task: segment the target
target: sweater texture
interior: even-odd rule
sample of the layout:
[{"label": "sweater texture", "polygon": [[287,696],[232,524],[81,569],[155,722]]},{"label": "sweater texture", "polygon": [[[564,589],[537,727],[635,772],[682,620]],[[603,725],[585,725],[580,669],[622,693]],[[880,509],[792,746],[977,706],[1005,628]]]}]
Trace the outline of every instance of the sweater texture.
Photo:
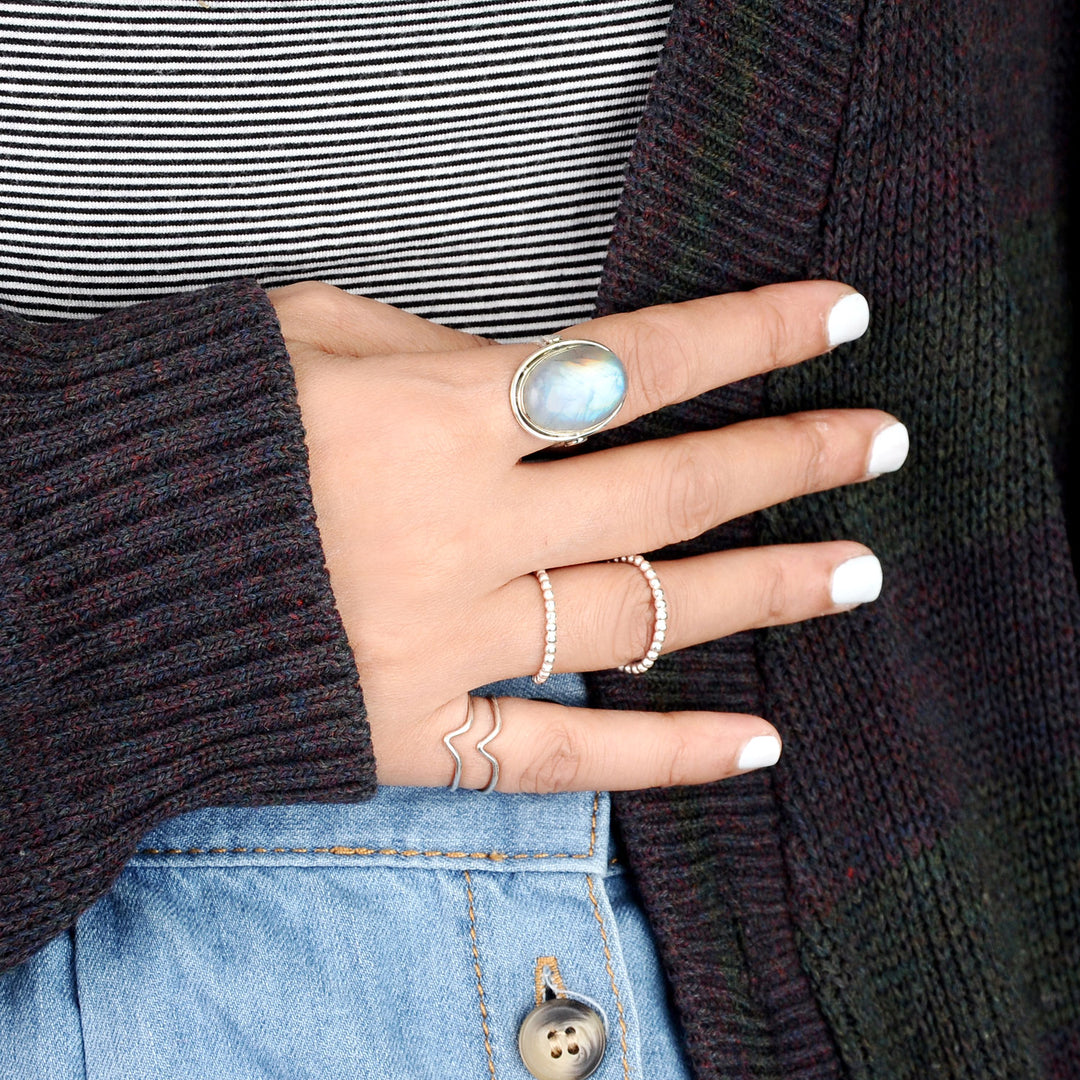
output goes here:
[{"label": "sweater texture", "polygon": [[0,670],[4,671],[0,736],[0,967],[23,959],[104,893],[149,827],[169,816],[202,806],[363,798],[374,789],[373,765],[356,670],[329,588],[307,482],[306,453],[290,365],[269,300],[256,285],[241,283],[114,312],[97,320],[42,326],[0,313],[0,467],[5,536],[0,552]]},{"label": "sweater texture", "polygon": [[638,142],[610,254],[603,309],[625,309],[789,278],[821,275],[850,282],[868,297],[873,318],[865,339],[808,364],[700,398],[618,433],[617,439],[646,437],[827,404],[888,408],[912,429],[913,455],[899,475],[794,501],[685,545],[689,553],[735,543],[852,537],[870,544],[885,564],[885,590],[879,603],[839,618],[726,639],[670,657],[645,681],[598,676],[596,700],[631,707],[709,706],[761,712],[784,733],[786,754],[777,769],[713,786],[616,795],[624,837],[664,954],[698,1075],[719,1078],[931,1077],[1080,1077],[1080,707],[1076,641],[1080,618],[1062,511],[1070,354],[1063,211],[1068,58],[1074,25],[1055,5],[831,4],[746,0],[680,5]]},{"label": "sweater texture", "polygon": [[[629,170],[600,297],[605,312],[819,274],[847,281],[869,297],[873,321],[865,339],[803,366],[705,395],[606,436],[609,443],[716,426],[750,416],[825,405],[885,407],[912,429],[913,455],[899,475],[786,504],[684,544],[686,553],[750,543],[850,537],[870,544],[886,566],[879,603],[837,618],[738,636],[664,657],[644,679],[604,673],[590,680],[597,705],[759,711],[782,730],[786,754],[776,769],[709,786],[617,795],[620,832],[660,946],[696,1075],[739,1080],[1080,1078],[1080,610],[1063,519],[1071,352],[1065,195],[1072,16],[1058,0],[1008,6],[995,0],[687,1],[678,3]],[[210,804],[356,798],[371,790],[372,768],[353,665],[328,591],[307,491],[301,430],[274,315],[256,288],[238,283],[77,324],[43,328],[1,316],[4,516],[0,650],[4,650],[0,904],[6,964],[28,955],[106,889],[140,833],[167,815]]]}]

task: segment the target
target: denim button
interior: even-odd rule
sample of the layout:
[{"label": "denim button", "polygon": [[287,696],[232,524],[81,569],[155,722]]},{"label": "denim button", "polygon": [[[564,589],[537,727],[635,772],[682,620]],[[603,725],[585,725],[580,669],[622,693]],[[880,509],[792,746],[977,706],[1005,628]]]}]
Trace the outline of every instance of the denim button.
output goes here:
[{"label": "denim button", "polygon": [[520,1028],[518,1042],[520,1056],[528,1071],[538,1080],[580,1080],[591,1075],[602,1062],[606,1045],[606,1034],[603,1021],[595,1010],[576,1000],[557,998],[544,1002],[527,1015]]}]

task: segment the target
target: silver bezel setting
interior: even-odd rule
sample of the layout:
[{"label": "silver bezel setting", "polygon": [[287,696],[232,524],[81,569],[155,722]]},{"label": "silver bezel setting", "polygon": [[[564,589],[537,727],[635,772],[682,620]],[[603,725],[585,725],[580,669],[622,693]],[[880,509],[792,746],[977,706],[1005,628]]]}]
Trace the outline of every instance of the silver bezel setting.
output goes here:
[{"label": "silver bezel setting", "polygon": [[516,371],[510,385],[510,405],[516,420],[525,431],[544,441],[568,446],[584,441],[587,437],[608,425],[620,411],[625,401],[625,391],[617,406],[601,420],[589,426],[568,431],[558,431],[541,426],[528,415],[524,405],[524,391],[532,371],[541,363],[563,352],[571,352],[584,348],[594,355],[598,351],[603,355],[599,358],[614,360],[623,371],[625,380],[625,369],[620,359],[612,350],[600,343],[585,339],[574,339],[564,340],[558,337],[545,339],[544,345],[525,359]]}]

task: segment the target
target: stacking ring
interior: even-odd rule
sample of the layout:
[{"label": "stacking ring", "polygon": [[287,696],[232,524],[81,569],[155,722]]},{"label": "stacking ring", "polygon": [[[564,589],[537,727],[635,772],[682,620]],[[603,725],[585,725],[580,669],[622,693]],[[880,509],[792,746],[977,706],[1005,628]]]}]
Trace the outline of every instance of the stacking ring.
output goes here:
[{"label": "stacking ring", "polygon": [[646,653],[640,660],[621,666],[617,669],[625,673],[637,675],[645,673],[652,667],[659,655],[666,636],[668,610],[665,595],[657,574],[647,559],[640,555],[618,557],[611,561],[635,566],[643,575],[651,590],[654,610],[654,621],[652,638]]},{"label": "stacking ring", "polygon": [[[475,749],[491,766],[490,782],[480,791],[484,794],[489,794],[495,791],[499,778],[500,770],[499,762],[486,747],[500,734],[502,727],[502,716],[498,701],[494,696],[485,698],[492,710],[493,728],[487,735],[476,743]],[[442,741],[454,760],[454,775],[448,787],[452,792],[459,789],[463,765],[461,755],[452,743],[455,738],[468,732],[471,728],[475,718],[474,699],[470,694],[468,699],[466,720],[461,726],[445,735]]]},{"label": "stacking ring", "polygon": [[557,646],[557,617],[553,591],[548,573],[544,570],[538,570],[533,573],[540,587],[545,609],[545,639],[543,659],[540,668],[532,677],[533,684],[543,685],[549,678],[553,670]]},{"label": "stacking ring", "polygon": [[491,767],[491,775],[488,785],[482,789],[482,794],[489,794],[495,791],[499,778],[500,768],[498,760],[486,749],[489,743],[495,739],[502,730],[502,719],[501,712],[497,698],[493,696],[486,699],[489,703],[492,710],[494,725],[492,731],[477,743],[476,748],[477,752],[488,761]]},{"label": "stacking ring", "polygon": [[558,337],[544,338],[545,345],[524,360],[515,373],[510,386],[510,404],[516,420],[525,431],[548,442],[569,445],[578,444],[609,423],[620,410],[625,400],[627,385],[625,368],[615,353],[604,345],[590,340],[563,340]]},{"label": "stacking ring", "polygon": [[443,736],[444,744],[454,760],[455,766],[454,774],[451,782],[448,786],[450,790],[455,791],[459,789],[462,772],[462,759],[460,754],[453,744],[453,739],[460,735],[467,733],[471,728],[474,720],[474,697],[468,696],[467,711],[465,722],[461,726]]}]

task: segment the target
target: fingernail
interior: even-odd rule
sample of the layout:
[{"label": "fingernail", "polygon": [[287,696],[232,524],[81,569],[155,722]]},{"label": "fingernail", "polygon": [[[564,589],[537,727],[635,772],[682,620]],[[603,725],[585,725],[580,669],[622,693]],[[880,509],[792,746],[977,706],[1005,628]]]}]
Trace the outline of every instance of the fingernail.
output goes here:
[{"label": "fingernail", "polygon": [[876,556],[868,554],[851,558],[839,564],[833,571],[830,590],[832,603],[837,606],[859,604],[876,600],[880,594],[882,583],[882,567]]},{"label": "fingernail", "polygon": [[856,292],[845,295],[834,304],[827,318],[827,335],[830,348],[857,339],[865,333],[869,322],[869,308],[865,297]]},{"label": "fingernail", "polygon": [[775,765],[781,755],[781,744],[778,738],[772,735],[761,735],[750,738],[743,747],[736,767],[743,772]]},{"label": "fingernail", "polygon": [[899,469],[905,461],[909,450],[909,434],[907,429],[901,422],[894,422],[877,433],[873,440],[866,475],[873,477]]}]

